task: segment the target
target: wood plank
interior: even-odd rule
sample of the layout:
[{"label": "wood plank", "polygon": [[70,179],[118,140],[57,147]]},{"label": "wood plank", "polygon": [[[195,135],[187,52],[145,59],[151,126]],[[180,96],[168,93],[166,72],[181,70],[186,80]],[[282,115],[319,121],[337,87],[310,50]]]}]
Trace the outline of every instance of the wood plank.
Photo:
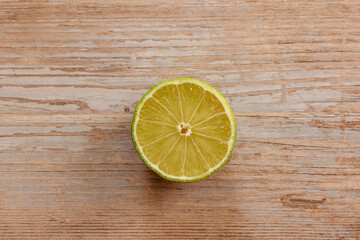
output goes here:
[{"label": "wood plank", "polygon": [[[209,0],[204,1],[122,0],[34,1],[0,1],[0,239],[300,239],[360,239],[360,4],[358,0],[301,1],[297,0],[253,1]],[[192,77],[205,81],[220,91],[228,101],[235,115],[238,129],[236,146],[228,163],[218,172],[205,181],[193,183],[176,183],[165,181],[149,170],[138,157],[132,144],[130,129],[133,113],[138,101],[155,83],[179,77]]]}]

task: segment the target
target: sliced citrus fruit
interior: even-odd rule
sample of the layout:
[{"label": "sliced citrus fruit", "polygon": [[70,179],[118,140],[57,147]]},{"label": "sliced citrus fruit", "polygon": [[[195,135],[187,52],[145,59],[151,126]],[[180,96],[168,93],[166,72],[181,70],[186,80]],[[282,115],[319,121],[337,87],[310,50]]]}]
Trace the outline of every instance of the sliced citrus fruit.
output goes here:
[{"label": "sliced citrus fruit", "polygon": [[236,136],[236,125],[234,116],[227,102],[223,96],[208,84],[192,78],[180,78],[159,83],[147,92],[138,104],[135,111],[132,124],[132,138],[136,149],[140,157],[147,166],[163,178],[174,181],[189,182],[198,181],[207,178],[223,166],[229,158],[234,147]]}]

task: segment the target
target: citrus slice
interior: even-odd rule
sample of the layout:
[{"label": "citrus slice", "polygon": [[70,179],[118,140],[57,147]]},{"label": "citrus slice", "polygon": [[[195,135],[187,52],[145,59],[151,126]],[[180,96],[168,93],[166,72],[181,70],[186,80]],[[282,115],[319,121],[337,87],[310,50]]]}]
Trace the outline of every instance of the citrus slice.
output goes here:
[{"label": "citrus slice", "polygon": [[223,96],[208,84],[192,78],[181,78],[162,82],[155,86],[146,93],[136,107],[132,124],[132,139],[139,156],[148,167],[162,177],[171,181],[189,182],[198,181],[207,178],[223,166],[229,158],[234,147],[236,136],[236,125],[234,116],[228,104]]}]

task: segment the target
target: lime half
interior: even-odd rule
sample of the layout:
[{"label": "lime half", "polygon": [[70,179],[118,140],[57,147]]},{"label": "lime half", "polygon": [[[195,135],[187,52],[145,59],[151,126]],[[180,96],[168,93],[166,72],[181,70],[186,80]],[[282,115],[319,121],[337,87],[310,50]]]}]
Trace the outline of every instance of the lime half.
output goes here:
[{"label": "lime half", "polygon": [[207,178],[223,166],[229,158],[234,147],[236,136],[236,125],[234,116],[225,98],[217,91],[206,83],[190,78],[180,78],[159,83],[146,93],[136,107],[132,123],[132,137],[134,145],[140,157],[149,168],[165,179],[173,181],[186,182],[193,182]]}]

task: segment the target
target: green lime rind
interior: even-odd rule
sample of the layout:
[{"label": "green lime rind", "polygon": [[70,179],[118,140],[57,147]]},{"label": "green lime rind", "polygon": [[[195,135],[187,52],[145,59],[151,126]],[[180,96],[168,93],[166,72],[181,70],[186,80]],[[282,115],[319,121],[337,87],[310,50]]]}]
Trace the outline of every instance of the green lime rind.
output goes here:
[{"label": "green lime rind", "polygon": [[[196,79],[190,78],[180,78],[176,79],[164,81],[156,85],[149,90],[141,99],[137,105],[134,114],[131,127],[132,140],[135,148],[139,156],[146,166],[150,169],[156,173],[161,177],[167,180],[178,182],[194,182],[203,180],[209,177],[223,167],[230,157],[235,145],[236,135],[237,131],[235,118],[228,103],[224,97],[217,90],[206,83]],[[151,97],[152,93],[162,86],[170,84],[183,83],[186,82],[194,83],[201,86],[205,89],[211,92],[218,97],[222,104],[227,114],[230,118],[232,133],[229,143],[231,143],[230,147],[227,154],[218,165],[213,168],[209,169],[209,171],[199,176],[193,177],[178,177],[166,174],[150,162],[146,158],[137,140],[136,133],[136,125],[139,118],[138,115],[141,108],[146,100]]]}]

